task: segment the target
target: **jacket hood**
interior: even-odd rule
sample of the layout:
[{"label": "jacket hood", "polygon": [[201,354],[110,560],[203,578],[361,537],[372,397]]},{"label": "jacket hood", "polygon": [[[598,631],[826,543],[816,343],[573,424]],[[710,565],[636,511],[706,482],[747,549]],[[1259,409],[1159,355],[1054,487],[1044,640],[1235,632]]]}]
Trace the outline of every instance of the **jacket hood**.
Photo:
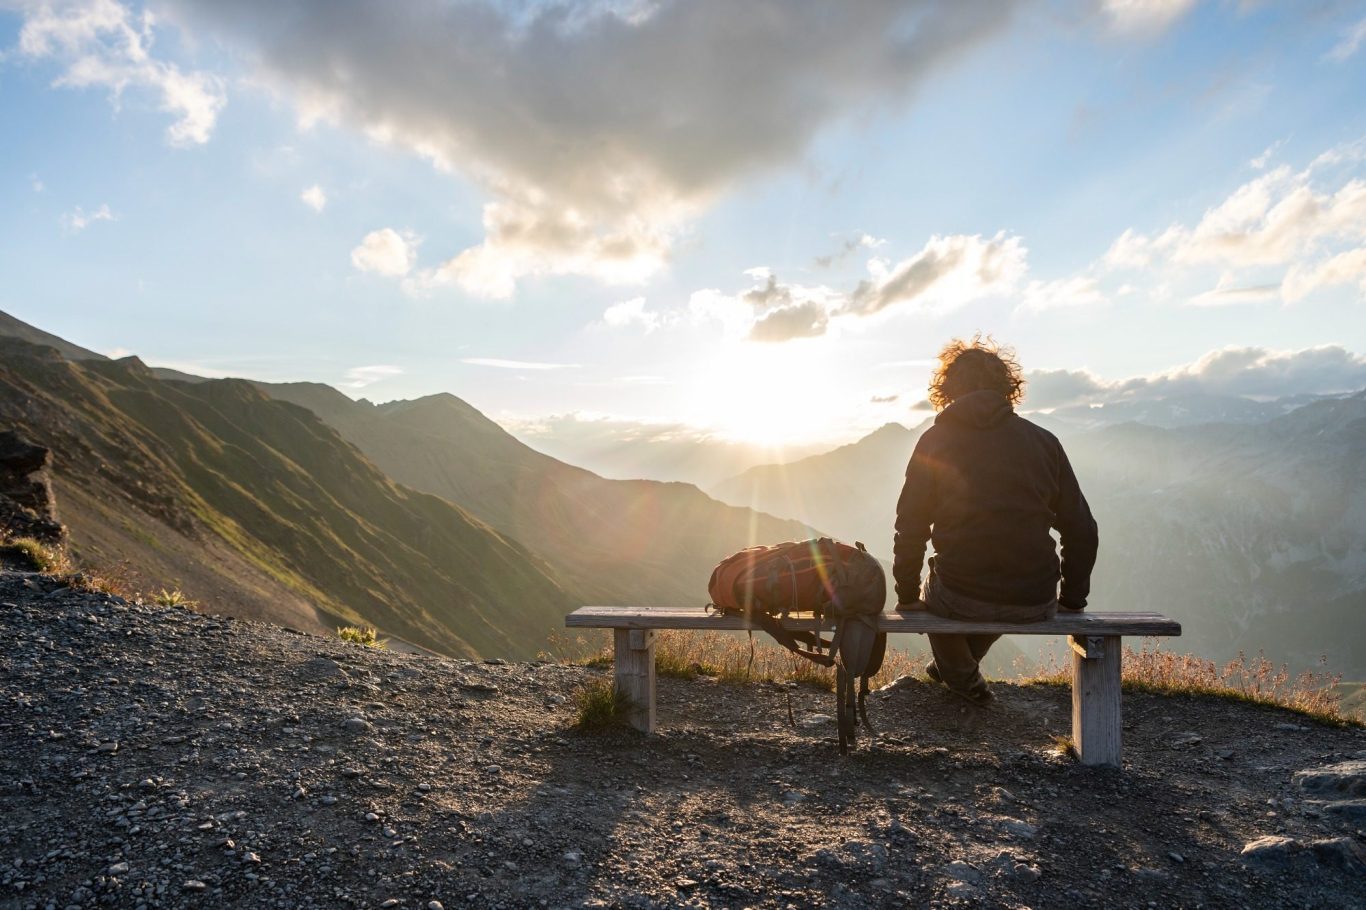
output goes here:
[{"label": "jacket hood", "polygon": [[999,424],[1014,413],[1011,405],[1004,395],[994,390],[979,390],[964,395],[954,401],[937,416],[935,423],[956,423],[980,429],[990,428]]}]

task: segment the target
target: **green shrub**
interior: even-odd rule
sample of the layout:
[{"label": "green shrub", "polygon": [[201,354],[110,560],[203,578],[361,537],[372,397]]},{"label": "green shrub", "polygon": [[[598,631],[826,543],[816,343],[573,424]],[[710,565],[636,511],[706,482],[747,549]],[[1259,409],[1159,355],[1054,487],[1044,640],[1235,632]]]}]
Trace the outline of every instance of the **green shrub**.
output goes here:
[{"label": "green shrub", "polygon": [[577,711],[576,729],[587,732],[601,731],[625,726],[630,704],[628,697],[609,680],[594,680],[587,683],[575,692],[574,701]]},{"label": "green shrub", "polygon": [[355,644],[367,647],[382,648],[386,647],[386,642],[378,638],[377,630],[373,627],[364,627],[348,626],[346,627],[338,627],[337,634],[343,640]]}]

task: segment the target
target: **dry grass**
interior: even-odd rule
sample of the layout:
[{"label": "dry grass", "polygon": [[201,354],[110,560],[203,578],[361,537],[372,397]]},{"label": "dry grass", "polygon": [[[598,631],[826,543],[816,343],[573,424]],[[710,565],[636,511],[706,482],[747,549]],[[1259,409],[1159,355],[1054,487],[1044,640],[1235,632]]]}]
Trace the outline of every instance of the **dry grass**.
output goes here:
[{"label": "dry grass", "polygon": [[[758,635],[751,639],[743,635],[694,630],[663,630],[656,635],[656,673],[661,676],[688,679],[705,676],[730,684],[741,685],[754,682],[793,683],[823,690],[834,690],[835,684],[834,669],[819,666]],[[604,636],[595,643],[582,637],[569,641],[561,640],[551,641],[562,659],[587,666],[612,666],[613,656],[610,641]],[[902,675],[919,674],[922,668],[906,653],[889,649],[880,672],[871,680],[874,686],[882,685]]]},{"label": "dry grass", "polygon": [[[1307,671],[1293,675],[1285,665],[1277,665],[1260,653],[1252,660],[1242,654],[1222,666],[1212,660],[1189,654],[1180,654],[1145,645],[1141,649],[1124,648],[1123,684],[1126,689],[1169,695],[1204,695],[1285,708],[1322,722],[1340,726],[1362,726],[1362,721],[1345,711],[1337,688],[1341,676]],[[1071,685],[1070,670],[1054,660],[1019,680],[1024,685],[1044,684]]]},{"label": "dry grass", "polygon": [[136,589],[128,563],[124,562],[111,567],[86,567],[72,573],[62,580],[75,589],[91,593],[102,593],[119,597],[131,602],[140,599],[140,592]]},{"label": "dry grass", "polygon": [[625,726],[627,713],[630,707],[630,700],[608,680],[591,680],[577,690],[574,695],[576,718],[575,728],[584,732],[598,732]]},{"label": "dry grass", "polygon": [[[1338,726],[1364,726],[1363,722],[1343,703],[1339,677],[1324,673],[1307,672],[1296,675],[1260,654],[1253,660],[1242,656],[1223,665],[1195,655],[1174,653],[1146,645],[1139,649],[1124,648],[1123,682],[1126,689],[1169,695],[1202,695],[1282,707],[1319,721]],[[757,682],[795,683],[825,690],[834,689],[834,671],[814,664],[757,635],[752,642],[742,635],[704,631],[664,630],[656,637],[656,668],[658,675],[689,679],[705,675],[733,685]],[[604,630],[600,635],[552,640],[555,657],[585,666],[608,667],[613,665],[611,638]],[[871,681],[876,688],[904,675],[924,675],[916,658],[902,651],[889,650],[882,669]],[[1054,658],[1044,666],[1021,672],[1014,681],[1023,685],[1071,685],[1070,668]]]}]

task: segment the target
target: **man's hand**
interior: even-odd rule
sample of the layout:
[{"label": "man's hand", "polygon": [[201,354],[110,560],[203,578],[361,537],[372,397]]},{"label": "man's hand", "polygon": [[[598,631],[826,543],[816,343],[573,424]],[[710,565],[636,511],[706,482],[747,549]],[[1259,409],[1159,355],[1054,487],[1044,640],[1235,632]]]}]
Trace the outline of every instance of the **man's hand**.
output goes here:
[{"label": "man's hand", "polygon": [[918,599],[912,603],[899,602],[896,607],[896,612],[917,612],[927,610],[927,605],[923,599]]}]

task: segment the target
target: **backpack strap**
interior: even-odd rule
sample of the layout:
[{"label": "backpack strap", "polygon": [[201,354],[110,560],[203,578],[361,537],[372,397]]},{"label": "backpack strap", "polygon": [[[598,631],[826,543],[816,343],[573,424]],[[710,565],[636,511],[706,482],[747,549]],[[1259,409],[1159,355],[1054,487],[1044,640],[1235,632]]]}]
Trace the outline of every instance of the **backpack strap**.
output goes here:
[{"label": "backpack strap", "polygon": [[[830,667],[835,662],[833,646],[830,654],[823,654],[820,649],[831,644],[820,638],[817,633],[788,631],[776,618],[761,610],[755,610],[748,613],[747,617],[786,648],[796,654],[822,666]],[[804,649],[801,644],[807,644],[812,650]]]}]

